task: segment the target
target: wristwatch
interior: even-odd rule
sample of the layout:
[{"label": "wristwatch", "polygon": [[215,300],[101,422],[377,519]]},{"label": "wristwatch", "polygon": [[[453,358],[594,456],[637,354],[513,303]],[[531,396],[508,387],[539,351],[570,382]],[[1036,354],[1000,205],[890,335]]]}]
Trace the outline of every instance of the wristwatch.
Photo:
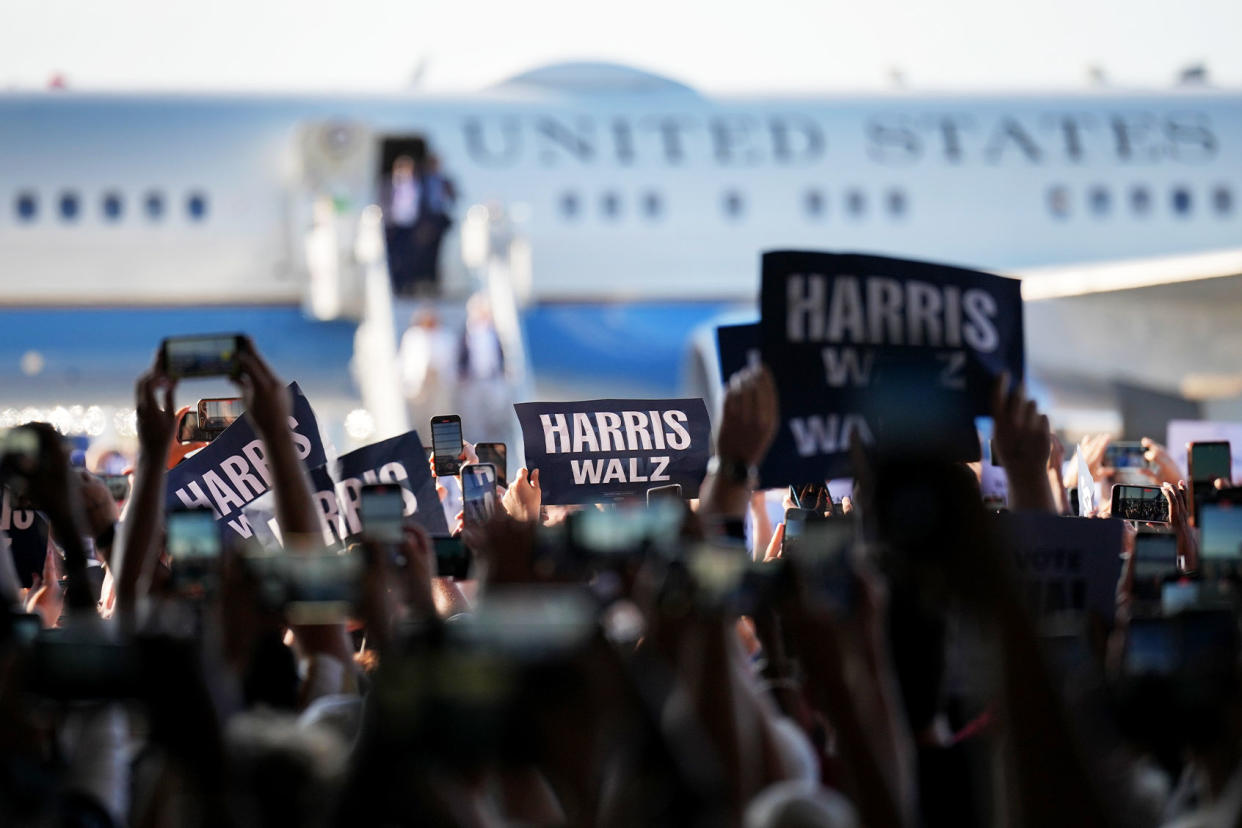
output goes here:
[{"label": "wristwatch", "polygon": [[758,476],[757,469],[742,461],[734,460],[718,456],[714,456],[709,459],[707,467],[707,473],[720,478],[729,483],[736,485],[746,485],[753,489],[757,486]]}]

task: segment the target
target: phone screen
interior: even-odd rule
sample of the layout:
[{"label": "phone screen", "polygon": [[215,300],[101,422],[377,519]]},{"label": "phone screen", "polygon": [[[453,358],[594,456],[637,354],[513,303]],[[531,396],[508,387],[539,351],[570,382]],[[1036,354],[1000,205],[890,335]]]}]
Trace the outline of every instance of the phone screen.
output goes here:
[{"label": "phone screen", "polygon": [[170,512],[167,517],[167,550],[174,566],[180,561],[205,560],[216,560],[220,555],[221,541],[219,529],[211,511],[204,509],[195,509],[182,511]]},{"label": "phone screen", "polygon": [[1229,480],[1231,476],[1231,457],[1230,444],[1226,442],[1191,443],[1190,452],[1190,465],[1194,482],[1211,482],[1219,478]]},{"label": "phone screen", "polygon": [[360,492],[359,508],[363,534],[366,538],[383,543],[399,543],[403,541],[404,503],[404,494],[402,488],[396,484],[365,485]]},{"label": "phone screen", "polygon": [[1158,579],[1177,573],[1177,540],[1174,534],[1139,533],[1135,541],[1133,570],[1135,578],[1145,580]]},{"label": "phone screen", "polygon": [[1200,505],[1198,516],[1199,527],[1201,532],[1201,545],[1200,552],[1204,559],[1242,559],[1242,508],[1226,503],[1205,504]]},{"label": "phone screen", "polygon": [[1112,513],[1113,517],[1129,520],[1148,522],[1169,522],[1169,505],[1161,489],[1154,486],[1140,486],[1116,485],[1113,492]]},{"label": "phone screen", "polygon": [[128,497],[130,489],[130,485],[129,478],[125,475],[102,475],[101,478],[108,489],[111,496],[116,503],[123,503]]},{"label": "phone screen", "polygon": [[680,484],[671,484],[669,485],[649,488],[646,493],[648,506],[663,499],[678,502],[682,501],[682,488]]},{"label": "phone screen", "polygon": [[1145,457],[1146,449],[1139,442],[1117,442],[1108,444],[1105,450],[1104,465],[1111,468],[1120,469],[1144,469],[1149,465]]},{"label": "phone screen", "polygon": [[467,578],[469,574],[471,559],[470,552],[460,537],[446,537],[441,536],[432,538],[436,562],[437,577],[448,577],[460,580]]},{"label": "phone screen", "polygon": [[211,511],[206,509],[195,509],[168,513],[167,518],[167,537],[166,546],[171,562],[171,574],[173,582],[179,589],[193,589],[202,587],[212,579],[221,550],[221,537],[219,527]]},{"label": "phone screen", "polygon": [[505,443],[499,442],[482,442],[475,445],[476,454],[480,463],[489,463],[495,467],[496,481],[499,486],[507,489],[507,447]]},{"label": "phone screen", "polygon": [[462,432],[460,418],[455,416],[435,417],[431,420],[433,454],[437,476],[453,476],[461,470],[459,457],[463,451]]},{"label": "phone screen", "polygon": [[465,520],[471,522],[482,522],[490,518],[494,511],[496,495],[495,470],[491,464],[479,463],[465,466],[462,471],[463,511]]},{"label": "phone screen", "polygon": [[291,624],[331,623],[348,615],[362,593],[360,580],[363,568],[361,560],[355,552],[349,551],[342,553],[327,552],[322,554],[299,557],[288,565],[288,603],[284,609]]},{"label": "phone screen", "polygon": [[165,339],[161,346],[162,362],[165,373],[171,378],[222,376],[236,375],[240,336],[234,335],[221,335],[177,337]]},{"label": "phone screen", "polygon": [[1174,673],[1179,665],[1180,636],[1172,618],[1136,618],[1131,620],[1127,636],[1124,661],[1126,673],[1130,675],[1169,675]]},{"label": "phone screen", "polygon": [[244,404],[240,398],[209,398],[200,400],[197,407],[199,420],[199,428],[207,430],[224,430],[244,413]]}]

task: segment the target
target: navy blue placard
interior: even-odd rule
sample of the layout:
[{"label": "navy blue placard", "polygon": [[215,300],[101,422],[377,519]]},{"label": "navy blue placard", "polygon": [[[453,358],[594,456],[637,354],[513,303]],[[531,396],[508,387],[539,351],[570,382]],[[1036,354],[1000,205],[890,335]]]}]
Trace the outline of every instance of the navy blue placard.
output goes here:
[{"label": "navy blue placard", "polygon": [[543,504],[556,505],[605,502],[644,497],[648,488],[680,483],[683,497],[696,498],[711,452],[711,427],[705,404],[701,399],[629,400],[607,399],[590,401],[521,403],[514,406],[522,428],[527,466],[539,470]]},{"label": "navy blue placard", "polygon": [[720,376],[722,384],[727,384],[732,375],[753,362],[760,361],[760,328],[758,323],[722,325],[716,327],[716,336],[719,358]]},{"label": "navy blue placard", "polygon": [[[271,489],[271,475],[266,461],[267,451],[248,417],[239,418],[206,447],[168,471],[166,483],[166,508],[170,510],[189,508],[209,508],[240,537],[251,537],[252,530],[242,510],[248,504]],[[326,457],[315,416],[309,402],[296,383],[290,383],[289,388],[292,395],[292,412],[290,420],[297,455],[309,470],[325,465]]]},{"label": "navy blue placard", "polygon": [[998,537],[1014,557],[1020,581],[1030,609],[1039,616],[1063,612],[1090,612],[1110,626],[1115,616],[1117,586],[1122,568],[1123,525],[1121,520],[1067,517],[1036,513],[1005,513],[992,517],[999,529]]},{"label": "navy blue placard", "polygon": [[989,393],[995,377],[1005,370],[1018,381],[1024,370],[1023,314],[1019,280],[954,267],[867,255],[777,251],[763,254],[760,337],[763,360],[774,373],[779,391],[782,423],[766,468],[765,486],[816,480],[848,474],[848,436],[851,430],[884,447],[908,447],[958,460],[978,459],[972,417],[989,413]]},{"label": "navy blue placard", "polygon": [[358,537],[362,530],[359,508],[360,493],[364,485],[380,483],[397,483],[404,489],[405,516],[412,519],[433,535],[447,535],[449,531],[421,439],[415,430],[363,447],[341,456],[336,463],[337,495],[341,536],[349,540]]},{"label": "navy blue placard", "polygon": [[35,575],[42,576],[49,536],[48,523],[42,514],[35,510],[14,508],[14,499],[6,488],[0,491],[0,528],[9,538],[11,556],[22,587],[27,588],[31,587]]}]

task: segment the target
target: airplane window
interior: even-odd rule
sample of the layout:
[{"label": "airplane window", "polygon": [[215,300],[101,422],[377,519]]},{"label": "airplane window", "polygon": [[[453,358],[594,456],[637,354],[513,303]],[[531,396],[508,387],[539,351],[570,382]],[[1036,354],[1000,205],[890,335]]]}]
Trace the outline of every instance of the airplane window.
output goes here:
[{"label": "airplane window", "polygon": [[73,193],[66,192],[61,195],[59,201],[59,211],[62,218],[67,221],[74,221],[78,217],[79,209],[78,197]]},{"label": "airplane window", "polygon": [[162,217],[164,210],[164,203],[163,198],[159,193],[151,192],[145,196],[144,203],[144,209],[148,219],[155,221]]},{"label": "airplane window", "polygon": [[115,222],[121,218],[123,211],[123,204],[121,196],[116,192],[105,194],[102,203],[102,208],[104,216],[108,221]]},{"label": "airplane window", "polygon": [[1140,215],[1145,215],[1150,211],[1151,205],[1151,197],[1149,192],[1144,186],[1135,186],[1131,191],[1130,195],[1131,207],[1134,213]]},{"label": "airplane window", "polygon": [[644,195],[642,200],[643,210],[646,215],[651,218],[656,218],[663,212],[663,203],[659,194],[653,191],[649,191]]},{"label": "airplane window", "polygon": [[199,222],[205,218],[207,211],[207,204],[206,197],[200,193],[192,193],[187,199],[186,205],[187,211],[191,219]]},{"label": "airplane window", "polygon": [[1223,185],[1216,187],[1213,193],[1213,205],[1216,212],[1223,215],[1231,213],[1233,208],[1233,199],[1231,190],[1226,186]]},{"label": "airplane window", "polygon": [[888,212],[895,217],[901,217],[905,215],[907,208],[907,197],[904,191],[896,189],[889,191],[886,196],[886,201]]},{"label": "airplane window", "polygon": [[739,218],[744,211],[745,207],[744,199],[741,194],[735,190],[729,190],[723,195],[722,202],[722,208],[727,216],[731,218]]},{"label": "airplane window", "polygon": [[566,192],[561,195],[559,201],[559,208],[563,217],[569,219],[576,218],[579,212],[579,200],[577,195],[571,192]]},{"label": "airplane window", "polygon": [[1090,190],[1089,197],[1089,201],[1092,212],[1096,215],[1101,216],[1109,212],[1111,205],[1111,199],[1109,191],[1102,186],[1096,186]]},{"label": "airplane window", "polygon": [[24,222],[31,222],[36,218],[38,210],[38,203],[37,198],[32,192],[23,192],[18,195],[16,199],[16,212],[19,218]]},{"label": "airplane window", "polygon": [[621,208],[620,196],[614,192],[606,192],[601,199],[601,209],[606,218],[614,219],[619,216]]},{"label": "airplane window", "polygon": [[1048,194],[1048,208],[1055,218],[1064,218],[1068,216],[1070,209],[1070,199],[1068,191],[1064,186],[1058,185],[1049,189]]},{"label": "airplane window", "polygon": [[858,190],[852,190],[847,193],[846,200],[846,207],[848,212],[855,217],[860,217],[865,211],[866,203],[864,194]]},{"label": "airplane window", "polygon": [[811,217],[819,217],[824,213],[825,207],[825,202],[823,194],[818,190],[809,190],[804,194],[803,201],[804,212]]},{"label": "airplane window", "polygon": [[1186,187],[1177,187],[1172,194],[1172,204],[1176,213],[1180,215],[1186,215],[1190,212],[1192,205],[1192,200],[1190,192]]}]

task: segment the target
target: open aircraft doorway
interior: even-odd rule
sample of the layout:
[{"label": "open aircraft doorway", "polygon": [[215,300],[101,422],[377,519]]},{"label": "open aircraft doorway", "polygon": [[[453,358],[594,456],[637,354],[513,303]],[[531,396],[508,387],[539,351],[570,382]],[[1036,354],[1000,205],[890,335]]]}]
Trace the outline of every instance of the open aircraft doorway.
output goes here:
[{"label": "open aircraft doorway", "polygon": [[428,141],[419,134],[385,137],[380,144],[377,197],[384,216],[384,228],[390,278],[394,295],[402,297],[434,297],[441,293],[440,253],[444,237],[452,225],[456,192],[454,184],[441,168],[439,157]]}]

